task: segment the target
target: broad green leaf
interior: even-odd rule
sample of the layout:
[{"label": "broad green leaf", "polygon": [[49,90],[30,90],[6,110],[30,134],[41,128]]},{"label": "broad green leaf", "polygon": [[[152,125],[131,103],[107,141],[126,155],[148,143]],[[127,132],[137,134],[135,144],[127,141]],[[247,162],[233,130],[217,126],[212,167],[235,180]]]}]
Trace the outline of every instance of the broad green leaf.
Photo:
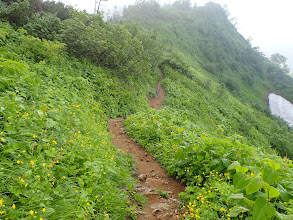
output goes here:
[{"label": "broad green leaf", "polygon": [[262,175],[263,180],[269,184],[272,184],[279,178],[280,174],[278,171],[274,171],[270,166],[266,166],[263,170]]},{"label": "broad green leaf", "polygon": [[228,197],[231,199],[243,199],[244,197],[243,193],[236,193],[238,194],[233,194]]},{"label": "broad green leaf", "polygon": [[241,206],[236,206],[232,208],[232,209],[228,214],[232,217],[236,217],[242,212],[246,212],[250,210],[246,208]]},{"label": "broad green leaf", "polygon": [[250,183],[250,179],[247,179],[247,176],[245,174],[241,173],[236,173],[233,177],[233,184],[235,189],[240,189],[245,187]]},{"label": "broad green leaf", "polygon": [[251,208],[253,206],[255,202],[246,198],[244,198],[244,200]]},{"label": "broad green leaf", "polygon": [[292,220],[293,218],[293,214],[289,214],[291,215],[286,215],[281,218],[281,220]]},{"label": "broad green leaf", "polygon": [[260,176],[255,176],[255,177],[251,179],[249,184],[246,187],[246,191],[247,195],[253,194],[254,193],[258,191],[264,186],[264,183]]},{"label": "broad green leaf", "polygon": [[280,219],[283,219],[287,216],[285,214],[279,213],[277,210],[276,212],[276,216]]},{"label": "broad green leaf", "polygon": [[12,149],[8,149],[10,148],[6,149],[2,152],[4,153],[8,153],[13,154],[16,152]]},{"label": "broad green leaf", "polygon": [[246,173],[248,170],[248,168],[243,166],[240,166],[236,168],[236,172],[239,173]]},{"label": "broad green leaf", "polygon": [[283,201],[290,201],[288,200],[293,199],[293,195],[285,190],[282,185],[278,184],[277,187],[278,191],[279,189],[280,195]]},{"label": "broad green leaf", "polygon": [[41,108],[44,115],[45,114],[47,110],[47,106],[45,105],[44,104]]},{"label": "broad green leaf", "polygon": [[38,116],[41,118],[43,118],[44,114],[43,111],[39,110],[37,110]]},{"label": "broad green leaf", "polygon": [[50,157],[55,157],[56,155],[55,156],[55,151],[52,149],[48,150],[45,150],[46,155]]},{"label": "broad green leaf", "polygon": [[263,220],[270,219],[271,217],[275,215],[275,210],[272,203],[268,202],[266,198],[262,196],[259,196],[256,200],[253,209],[253,220]]},{"label": "broad green leaf", "polygon": [[272,198],[278,197],[280,194],[280,193],[277,189],[272,186],[271,186],[267,183],[265,183],[265,189],[266,197],[271,199]]},{"label": "broad green leaf", "polygon": [[229,160],[224,158],[225,159],[222,159],[223,164],[228,167],[228,166],[230,163],[230,161]]},{"label": "broad green leaf", "polygon": [[242,165],[237,161],[233,162],[228,168],[228,170],[236,169],[238,167]]},{"label": "broad green leaf", "polygon": [[182,148],[178,148],[175,154],[175,159],[178,160],[182,159],[183,157],[183,149]]},{"label": "broad green leaf", "polygon": [[211,161],[210,164],[212,166],[218,165],[220,162],[219,160],[215,159]]},{"label": "broad green leaf", "polygon": [[280,168],[280,164],[279,164],[272,160],[269,161],[269,166],[274,170],[278,170]]},{"label": "broad green leaf", "polygon": [[110,166],[106,165],[106,169],[111,172],[115,174],[116,176],[118,172],[117,168],[113,167],[115,166]]},{"label": "broad green leaf", "polygon": [[47,121],[47,124],[49,128],[55,127],[58,123],[55,121],[49,118]]}]

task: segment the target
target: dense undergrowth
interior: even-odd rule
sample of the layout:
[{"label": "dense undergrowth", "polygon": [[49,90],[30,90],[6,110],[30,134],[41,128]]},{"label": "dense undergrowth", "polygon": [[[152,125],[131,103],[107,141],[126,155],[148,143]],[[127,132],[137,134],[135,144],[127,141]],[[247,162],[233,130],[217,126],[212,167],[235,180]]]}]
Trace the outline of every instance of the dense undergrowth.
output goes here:
[{"label": "dense undergrowth", "polygon": [[135,183],[131,174],[134,168],[131,157],[121,152],[111,144],[111,136],[108,131],[108,118],[126,115],[149,107],[145,93],[146,87],[124,83],[115,75],[113,70],[98,67],[85,60],[77,60],[66,55],[65,44],[55,41],[42,40],[25,34],[24,29],[14,30],[8,23],[0,22],[0,78],[1,99],[0,112],[0,159],[0,219],[97,219],[122,219],[129,215],[134,217],[138,202],[142,202],[141,197],[131,190]]},{"label": "dense undergrowth", "polygon": [[[270,115],[266,102],[267,91],[283,92],[289,99],[292,80],[282,72],[256,49],[251,48],[250,44],[240,35],[226,17],[226,12],[218,5],[211,3],[204,7],[180,8],[174,5],[163,8],[150,1],[127,8],[123,21],[132,22],[134,17],[142,26],[160,30],[158,39],[166,45],[164,58],[160,65],[164,75],[163,86],[166,92],[165,108],[158,111],[151,110],[137,113],[128,117],[126,121],[127,132],[156,157],[170,174],[187,183],[186,191],[180,195],[182,203],[182,219],[291,219],[293,206],[292,181],[292,162],[287,156],[292,159],[292,129],[282,121]],[[271,81],[279,76],[287,79],[287,82]],[[146,19],[154,16],[156,20]],[[279,155],[286,156],[282,159]]]},{"label": "dense undergrowth", "polygon": [[[135,183],[130,174],[134,168],[131,157],[118,150],[112,145],[107,123],[108,119],[120,116],[127,117],[126,124],[128,133],[157,158],[171,175],[181,179],[187,184],[186,191],[180,195],[181,201],[182,219],[291,219],[293,214],[292,160],[277,155],[292,157],[292,129],[279,119],[271,116],[266,105],[266,93],[272,91],[292,100],[293,81],[277,66],[269,61],[257,48],[253,48],[238,32],[227,18],[227,12],[218,5],[210,3],[203,7],[190,8],[187,1],[179,1],[162,9],[155,1],[138,1],[136,5],[125,9],[123,19],[115,24],[104,22],[101,17],[77,11],[60,3],[37,0],[0,1],[0,4],[0,120],[0,219],[123,219],[127,216],[136,217],[135,212],[143,199],[131,189]],[[149,110],[147,95],[155,95],[153,90],[159,78],[158,65],[164,73],[163,86],[166,92],[165,108],[158,110]]]},{"label": "dense undergrowth", "polygon": [[195,122],[191,121],[179,111],[167,107],[158,111],[150,110],[132,115],[126,121],[127,130],[130,135],[156,157],[169,174],[177,177],[187,184],[186,191],[179,196],[183,204],[181,208],[183,214],[182,218],[191,219],[270,219],[274,216],[283,219],[291,219],[293,215],[293,194],[289,193],[293,190],[292,180],[293,168],[292,161],[286,158],[283,159],[270,151],[250,146],[244,137],[237,135],[227,136],[223,127],[219,126],[212,134]]}]

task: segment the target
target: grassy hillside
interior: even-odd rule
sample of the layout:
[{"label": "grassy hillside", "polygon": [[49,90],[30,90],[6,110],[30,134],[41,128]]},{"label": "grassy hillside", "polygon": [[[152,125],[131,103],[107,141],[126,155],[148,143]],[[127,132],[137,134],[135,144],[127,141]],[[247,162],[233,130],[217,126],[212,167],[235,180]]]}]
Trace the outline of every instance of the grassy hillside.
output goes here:
[{"label": "grassy hillside", "polygon": [[[153,1],[145,1],[129,7],[125,11],[123,22],[138,22],[147,31],[157,30],[158,38],[164,47],[163,60],[159,65],[164,74],[163,86],[166,92],[165,108],[159,111],[143,111],[130,116],[126,121],[127,131],[159,160],[169,173],[183,180],[187,185],[186,192],[181,195],[182,202],[183,218],[192,219],[219,219],[266,219],[285,218],[285,214],[292,215],[291,195],[292,162],[287,157],[283,159],[275,154],[292,157],[293,153],[291,144],[293,139],[292,129],[282,121],[270,115],[266,100],[266,94],[270,91],[282,94],[290,100],[293,80],[284,74],[281,69],[272,63],[255,48],[251,48],[250,44],[241,36],[227,18],[226,11],[216,4],[210,3],[203,7],[189,8],[179,4],[162,8]],[[283,195],[283,189],[290,194],[290,198]],[[265,215],[261,210],[265,210]]]},{"label": "grassy hillside", "polygon": [[[144,199],[132,190],[135,182],[131,174],[134,170],[133,159],[128,155],[118,150],[111,143],[112,138],[108,131],[108,121],[110,117],[124,116],[148,108],[147,95],[159,76],[157,72],[152,73],[152,63],[143,49],[142,41],[134,37],[123,25],[107,25],[99,18],[75,11],[71,11],[71,17],[61,21],[58,17],[48,14],[33,15],[31,25],[51,20],[60,22],[60,30],[53,41],[37,38],[28,34],[29,30],[27,22],[26,30],[14,24],[14,28],[7,22],[0,22],[0,136],[0,219],[123,219],[127,216],[136,217],[135,211]],[[99,30],[105,28],[105,36],[110,42],[99,54],[87,40],[87,35],[82,36],[70,31],[77,22],[76,28],[84,26],[84,34],[91,34],[99,25]],[[123,33],[127,43],[133,43],[133,49],[128,48],[130,53],[136,53],[131,59],[128,54],[117,54],[126,48],[119,40],[123,38]],[[27,1],[4,6],[8,12],[9,7],[17,7]],[[119,39],[108,31],[119,31],[121,35]],[[75,41],[71,42],[66,31],[73,35]],[[46,22],[41,29],[45,30],[50,27]],[[98,66],[96,58],[105,61]],[[91,27],[87,24],[92,18]],[[90,54],[90,49],[97,54]],[[97,43],[100,39],[93,39]],[[128,59],[126,62],[119,59]],[[45,35],[48,39],[51,35]]]},{"label": "grassy hillside", "polygon": [[226,11],[216,4],[210,3],[203,7],[183,8],[172,6],[161,8],[156,4],[150,1],[131,6],[125,11],[124,22],[138,21],[146,30],[157,30],[158,39],[164,46],[164,60],[160,65],[165,74],[165,88],[168,94],[166,102],[167,106],[174,108],[187,114],[189,119],[201,125],[210,132],[216,129],[218,125],[224,125],[226,135],[239,134],[247,138],[250,144],[256,145],[266,148],[274,147],[282,155],[293,156],[291,144],[293,137],[292,130],[284,123],[270,115],[267,105],[267,95],[270,91],[282,94],[290,100],[292,95],[293,81],[290,77],[282,73],[281,69],[267,59],[256,49],[251,47],[249,43],[237,31],[227,18]]},{"label": "grassy hillside", "polygon": [[[182,1],[162,9],[155,1],[142,1],[126,9],[123,19],[116,24],[106,23],[100,17],[75,10],[60,3],[37,0],[31,1],[25,0],[14,1],[6,0],[0,2],[0,100],[0,216],[4,219],[124,219],[128,216],[136,217],[135,211],[143,201],[142,197],[133,191],[134,180],[130,173],[134,170],[132,158],[112,145],[107,122],[109,118],[126,117],[127,132],[156,157],[170,174],[187,183],[186,192],[181,194],[182,219],[255,219],[292,219],[293,209],[292,161],[277,155],[293,157],[292,145],[293,137],[292,129],[281,120],[271,116],[266,104],[266,95],[270,91],[280,94],[292,101],[293,80],[284,74],[280,68],[271,62],[239,34],[227,18],[227,12],[212,2],[203,7],[190,8]],[[167,95],[164,108],[160,110],[150,110],[146,97],[154,95],[154,88],[159,78],[158,65],[164,73],[163,85]]]}]

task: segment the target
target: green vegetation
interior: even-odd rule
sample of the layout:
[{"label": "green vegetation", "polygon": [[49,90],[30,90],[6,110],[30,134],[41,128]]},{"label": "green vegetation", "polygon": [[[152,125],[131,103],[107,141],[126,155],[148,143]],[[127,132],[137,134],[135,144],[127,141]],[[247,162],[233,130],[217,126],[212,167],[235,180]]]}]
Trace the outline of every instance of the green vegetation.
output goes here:
[{"label": "green vegetation", "polygon": [[[150,110],[137,113],[128,117],[126,121],[127,132],[158,159],[169,174],[177,177],[187,184],[186,191],[179,196],[184,204],[182,208],[183,218],[190,219],[270,219],[275,218],[288,219],[292,218],[292,168],[292,161],[286,157],[283,159],[276,154],[275,149],[280,155],[292,157],[292,129],[278,119],[271,116],[266,103],[266,94],[270,91],[281,93],[290,98],[289,90],[292,89],[292,80],[276,65],[272,63],[240,36],[227,18],[227,12],[218,5],[211,2],[204,7],[187,8],[183,9],[178,2],[165,8],[161,8],[153,2],[149,1],[127,8],[123,21],[130,22],[134,19],[147,29],[159,29],[158,38],[165,46],[163,60],[159,65],[164,74],[163,86],[166,92],[165,108],[158,111]],[[286,78],[287,82],[281,80],[273,81],[278,77]],[[154,16],[156,20],[149,19]]]},{"label": "green vegetation", "polygon": [[[151,110],[133,115],[126,120],[127,131],[143,146],[157,158],[169,174],[178,177],[187,184],[186,191],[179,196],[184,203],[182,207],[183,217],[190,218],[216,219],[221,218],[229,219],[233,217],[238,218],[248,218],[252,216],[256,219],[270,219],[273,215],[285,217],[285,213],[292,217],[292,189],[292,176],[293,170],[292,161],[277,156],[270,151],[250,146],[245,138],[239,135],[227,136],[221,126],[213,133],[208,132],[200,126],[192,122],[179,112],[172,109],[167,108],[157,111]],[[260,210],[267,214],[272,213],[271,217],[264,217]],[[261,218],[256,218],[259,214]]]},{"label": "green vegetation", "polygon": [[163,191],[162,189],[158,189],[157,191],[160,196],[162,196],[162,197],[167,199],[168,197],[168,192]]},{"label": "green vegetation", "polygon": [[[53,14],[37,13],[23,13],[27,18],[25,25],[22,16],[18,17],[1,14],[4,18],[13,22],[15,17],[14,29],[8,22],[0,22],[0,139],[0,219],[123,219],[129,216],[135,218],[138,205],[146,202],[132,189],[135,182],[131,174],[134,169],[132,158],[114,147],[111,143],[112,138],[108,131],[108,117],[124,116],[148,108],[147,95],[159,76],[155,70],[152,74],[152,60],[144,50],[143,33],[136,37],[128,30],[132,26],[108,25],[99,18],[69,9],[70,16],[63,20]],[[32,6],[28,1],[19,1],[6,5],[1,1],[1,8],[11,12],[11,7],[18,10],[24,5]],[[83,35],[75,35],[78,29],[70,36],[65,34],[78,27],[84,27]],[[122,54],[126,47],[119,40],[132,43],[133,47],[129,49],[129,53]],[[94,38],[95,30],[105,28],[102,38]],[[91,49],[101,48],[98,61],[93,59],[98,54],[90,54]],[[109,40],[103,48],[97,43],[104,38]],[[119,38],[114,34],[117,30],[120,34]],[[90,34],[95,42],[90,42]],[[112,63],[106,59],[112,59]],[[80,40],[75,39],[79,36]]]},{"label": "green vegetation", "polygon": [[[180,194],[182,218],[189,219],[291,219],[293,214],[293,167],[291,159],[293,155],[292,145],[293,137],[292,129],[281,120],[270,115],[266,100],[267,93],[272,91],[293,101],[293,80],[284,73],[284,58],[276,55],[272,62],[240,35],[227,17],[228,12],[215,3],[209,3],[203,7],[190,7],[189,1],[178,1],[163,8],[155,1],[138,1],[136,5],[127,7],[121,21],[114,23],[105,23],[100,17],[75,10],[60,3],[37,0],[6,0],[0,2],[0,159],[0,219],[125,219],[127,215],[136,218],[136,210],[146,201],[132,189],[135,183],[131,174],[134,168],[132,158],[112,145],[107,123],[109,118],[126,117],[127,132],[158,159],[169,173],[187,183],[186,191]],[[163,86],[166,92],[165,107],[160,110],[151,110],[148,105],[147,97],[155,94],[153,90],[159,78],[158,66],[164,73]],[[168,194],[159,189],[158,193],[165,198]]]}]

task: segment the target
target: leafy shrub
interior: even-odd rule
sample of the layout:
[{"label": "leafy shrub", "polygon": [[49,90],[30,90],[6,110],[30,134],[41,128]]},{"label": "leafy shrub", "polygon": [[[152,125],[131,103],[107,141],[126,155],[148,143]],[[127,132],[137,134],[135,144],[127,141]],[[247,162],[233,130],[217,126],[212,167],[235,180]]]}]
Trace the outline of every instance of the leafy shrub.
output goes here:
[{"label": "leafy shrub", "polygon": [[56,16],[51,14],[37,13],[32,16],[29,21],[24,27],[27,30],[28,34],[29,34],[37,38],[50,40],[52,41],[56,40],[56,36],[59,32],[61,27],[61,20]]},{"label": "leafy shrub", "polygon": [[49,1],[48,0],[40,2],[41,7],[44,12],[48,13],[48,12],[57,16],[59,19],[64,20],[69,18],[70,16],[70,10],[68,6],[67,6],[63,3],[59,1],[58,2],[54,1]]},{"label": "leafy shrub", "polygon": [[227,88],[231,91],[237,92],[236,93],[236,94],[240,94],[240,85],[237,83],[238,82],[232,79],[228,79],[228,78],[223,81]]},{"label": "leafy shrub", "polygon": [[81,12],[79,13],[75,12],[72,17],[61,22],[62,27],[59,37],[60,41],[66,44],[69,53],[77,57],[83,57],[87,58],[96,64],[110,68],[114,70],[122,76],[126,75],[139,76],[144,75],[151,72],[151,65],[149,56],[144,50],[142,42],[136,37],[132,38],[131,34],[122,24],[110,25],[106,26],[102,19],[92,15],[88,15]]},{"label": "leafy shrub", "polygon": [[188,64],[185,63],[182,58],[178,53],[168,53],[164,58],[164,59],[160,65],[158,66],[161,68],[163,68],[164,65],[170,66],[172,69],[177,71],[186,76],[191,77],[189,74],[188,68],[189,68]]},{"label": "leafy shrub", "polygon": [[34,11],[34,7],[30,4],[29,0],[23,0],[25,1],[18,0],[14,2],[9,3],[11,4],[3,3],[1,2],[0,4],[1,18],[7,19],[9,21],[14,23],[18,25],[22,25],[26,24],[29,20],[30,16],[32,15]]},{"label": "leafy shrub", "polygon": [[42,39],[36,38],[32,36],[25,36],[20,39],[22,40],[21,41],[20,50],[26,58],[33,59],[35,63],[36,62],[40,62],[41,61],[46,60],[50,62],[54,62],[62,60],[64,55],[65,55],[65,44],[55,41],[56,42],[45,40],[47,39]]}]

